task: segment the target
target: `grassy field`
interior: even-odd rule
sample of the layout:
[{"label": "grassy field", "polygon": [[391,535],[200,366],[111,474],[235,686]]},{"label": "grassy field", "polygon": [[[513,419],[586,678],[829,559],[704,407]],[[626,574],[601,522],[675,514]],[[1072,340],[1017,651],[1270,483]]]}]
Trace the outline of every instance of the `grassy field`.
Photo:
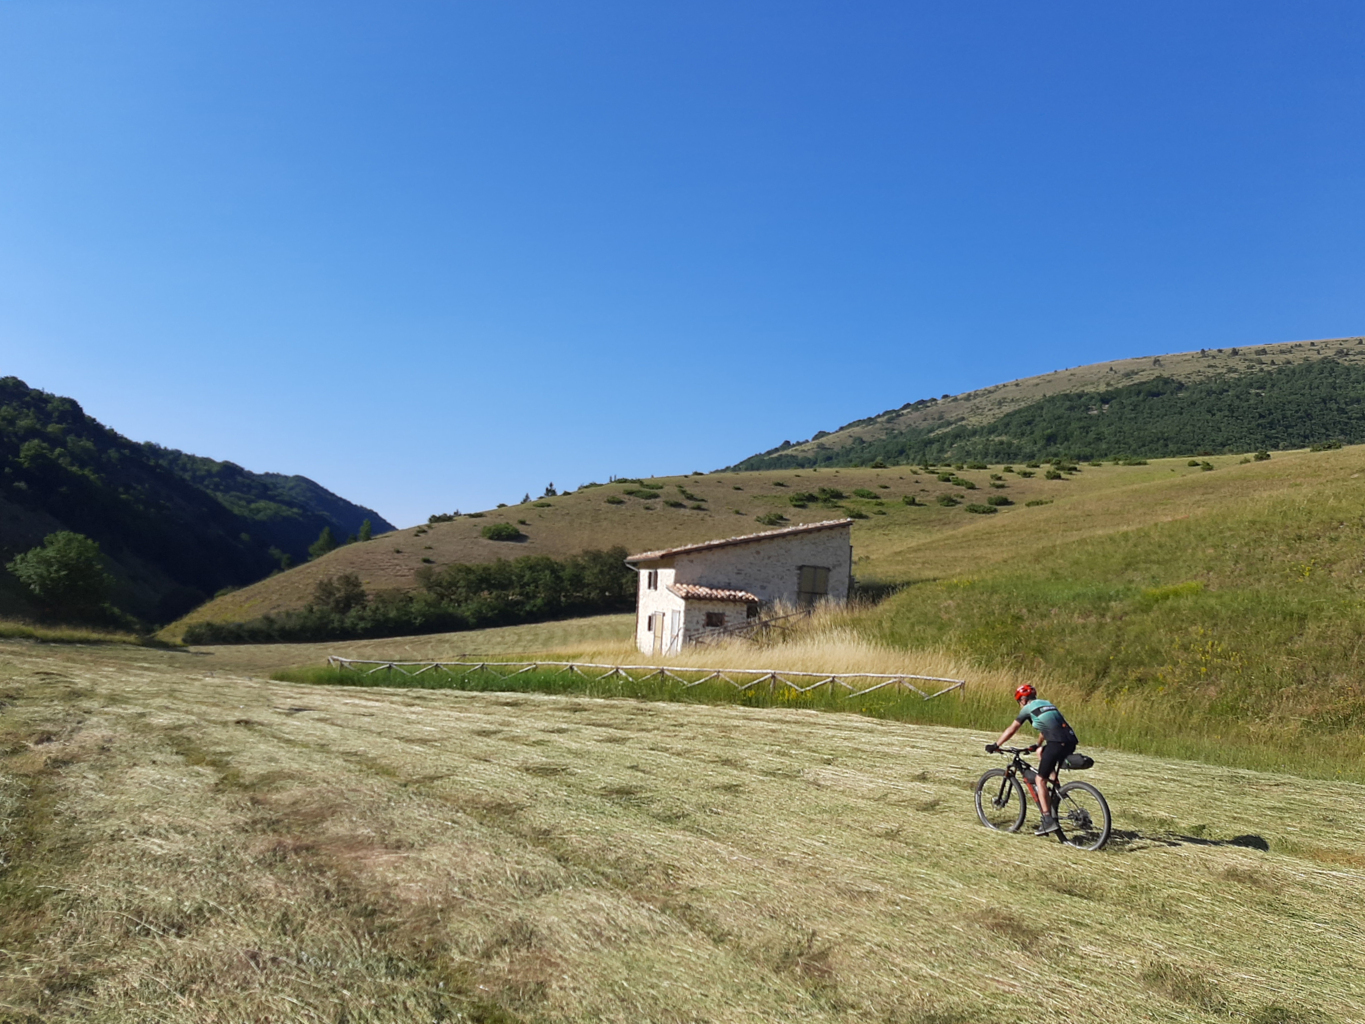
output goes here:
[{"label": "grassy field", "polygon": [[0,875],[0,1021],[892,1021],[909,1024],[979,1021],[1231,1021],[1334,1024],[1365,1019],[1365,885],[1363,787],[1101,751],[1089,778],[1109,796],[1120,832],[1106,852],[1085,855],[1031,836],[991,833],[974,822],[970,785],[994,760],[980,751],[990,732],[773,708],[721,707],[522,694],[337,688],[264,681],[192,652],[0,642],[3,836]]},{"label": "grassy field", "polygon": [[[591,487],[541,503],[489,510],[483,516],[405,529],[359,544],[345,546],[315,561],[212,600],[160,634],[176,641],[190,622],[238,621],[305,605],[319,580],[343,572],[357,572],[368,589],[413,589],[421,567],[541,554],[560,557],[586,549],[622,545],[635,552],[768,529],[756,517],[778,512],[788,525],[839,518],[851,512],[865,517],[854,523],[855,572],[868,581],[899,582],[930,578],[1007,554],[1016,545],[1077,538],[1149,523],[1162,515],[1160,507],[1144,507],[1143,487],[1202,475],[1179,459],[1149,465],[1089,467],[1062,480],[1045,480],[1044,470],[1004,473],[1002,469],[949,471],[974,486],[970,489],[909,467],[714,474],[702,476],[659,478],[661,499],[647,500],[626,492],[640,489],[632,484]],[[521,542],[493,542],[479,536],[484,525],[523,520]],[[834,505],[792,506],[792,494],[834,487],[846,495]],[[1277,455],[1275,470],[1254,466],[1270,487],[1280,486],[1280,467],[1313,454]],[[1014,502],[991,515],[970,515],[964,508],[994,495]],[[1245,471],[1233,457],[1209,459],[1214,466]],[[680,501],[680,487],[701,500],[673,508],[664,501]],[[955,497],[959,505],[939,505],[940,497]],[[1212,503],[1223,500],[1215,487]],[[855,496],[859,489],[875,497]]]}]

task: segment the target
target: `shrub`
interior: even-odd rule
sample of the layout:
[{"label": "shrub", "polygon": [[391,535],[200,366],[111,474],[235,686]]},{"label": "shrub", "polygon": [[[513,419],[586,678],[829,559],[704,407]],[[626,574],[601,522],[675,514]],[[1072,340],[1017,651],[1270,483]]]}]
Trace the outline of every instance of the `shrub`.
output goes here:
[{"label": "shrub", "polygon": [[372,523],[370,519],[364,519],[361,524],[358,536],[359,541],[366,542],[372,538]]},{"label": "shrub", "polygon": [[468,518],[483,518],[485,515],[485,513],[479,512],[470,513],[465,516]]},{"label": "shrub", "polygon": [[815,502],[819,500],[819,496],[812,492],[797,492],[790,495],[788,499],[791,504],[797,507],[806,507],[807,504]]},{"label": "shrub", "polygon": [[59,531],[45,537],[43,544],[13,558],[6,566],[50,612],[65,615],[90,615],[104,608],[114,581],[104,570],[98,543],[82,534],[69,531]]},{"label": "shrub", "polygon": [[1010,498],[1000,495],[993,495],[986,498],[986,504],[998,507],[1009,506],[1014,504]]},{"label": "shrub", "polygon": [[768,526],[777,526],[786,521],[786,517],[780,513],[773,511],[755,517],[760,524]]},{"label": "shrub", "polygon": [[843,491],[837,488],[829,487],[820,487],[817,492],[819,500],[825,504],[829,504],[842,499],[846,496]]},{"label": "shrub", "polygon": [[785,482],[779,481],[773,481],[772,486],[779,487],[786,487],[788,486]]},{"label": "shrub", "polygon": [[1035,469],[1041,468],[1040,463],[1035,461],[1025,463],[1028,468]]},{"label": "shrub", "polygon": [[912,506],[923,507],[914,495],[905,495],[902,499],[903,503],[908,506]]},{"label": "shrub", "polygon": [[[459,517],[460,513],[457,511],[453,513],[442,513],[429,516],[428,523],[431,524],[450,522]],[[369,539],[364,534],[364,525],[362,524],[362,540]]]},{"label": "shrub", "polygon": [[964,470],[966,467],[964,463],[955,463],[952,468],[959,471]]},{"label": "shrub", "polygon": [[1187,466],[1190,467],[1196,468],[1200,466],[1199,460],[1192,459],[1187,462]]},{"label": "shrub", "polygon": [[852,492],[853,496],[864,499],[876,499],[877,495],[871,489],[865,488],[857,488]]},{"label": "shrub", "polygon": [[993,488],[998,489],[1005,489],[1008,485],[1002,482],[993,482],[989,485]]},{"label": "shrub", "polygon": [[1205,461],[1199,464],[1201,471],[1213,471],[1215,467],[1209,462]]},{"label": "shrub", "polygon": [[972,504],[965,505],[965,511],[976,514],[995,514],[998,510],[994,505]]},{"label": "shrub", "polygon": [[952,481],[954,478],[954,474],[950,473],[941,473],[936,475],[938,481],[947,483]]},{"label": "shrub", "polygon": [[882,469],[887,468],[887,464],[882,459],[876,459],[870,464],[870,468],[877,469]]},{"label": "shrub", "polygon": [[877,485],[879,489],[890,489],[890,486],[885,484],[881,484]]},{"label": "shrub", "polygon": [[518,525],[529,525],[529,521],[522,519],[517,520]]},{"label": "shrub", "polygon": [[999,474],[992,473],[989,478],[993,481],[999,481],[1003,480],[1003,476]]},{"label": "shrub", "polygon": [[625,499],[617,495],[611,495],[604,499],[605,503],[616,505],[625,504]]},{"label": "shrub", "polygon": [[652,500],[660,496],[657,491],[641,487],[642,488],[631,488],[625,489],[622,493],[646,500]]},{"label": "shrub", "polygon": [[706,505],[699,503],[693,503],[688,507],[694,510],[707,511]]},{"label": "shrub", "polygon": [[[531,503],[533,507],[542,508],[548,508],[553,507],[553,503],[543,500],[538,500]],[[497,507],[506,507],[501,505]]]},{"label": "shrub", "polygon": [[966,468],[970,470],[984,470],[988,468],[986,464],[978,462],[967,463]]},{"label": "shrub", "polygon": [[1064,479],[1062,473],[1055,469],[1050,469],[1045,472],[1045,479],[1050,480],[1059,480]]},{"label": "shrub", "polygon": [[858,509],[851,509],[846,512],[847,518],[858,519],[864,519],[869,518],[868,514]]},{"label": "shrub", "polygon": [[1125,458],[1121,460],[1116,460],[1116,465],[1131,466],[1143,466],[1148,465],[1148,461],[1144,459],[1130,458]]},{"label": "shrub", "polygon": [[1018,476],[1022,478],[1031,478],[1036,475],[1034,471],[1030,470],[1021,470],[1017,472]]},{"label": "shrub", "polygon": [[684,508],[687,506],[684,502],[672,499],[665,499],[663,503],[668,507],[675,508]]},{"label": "shrub", "polygon": [[1025,503],[1025,507],[1033,507],[1045,505],[1052,503],[1052,499],[1033,499]]},{"label": "shrub", "polygon": [[1264,450],[1257,451],[1252,457],[1254,461],[1264,461],[1268,460],[1272,457],[1268,451],[1263,449]]},{"label": "shrub", "polygon": [[969,480],[955,476],[953,476],[949,482],[958,487],[969,490],[972,489],[976,489],[976,484]]},{"label": "shrub", "polygon": [[1331,440],[1310,445],[1310,451],[1313,452],[1338,449],[1342,448],[1342,442],[1339,440]]},{"label": "shrub", "polygon": [[525,535],[512,523],[492,523],[482,528],[481,533],[483,538],[495,541],[516,541]]},{"label": "shrub", "polygon": [[961,503],[957,498],[947,494],[941,494],[936,499],[938,504],[942,506],[949,507],[957,506]]},{"label": "shrub", "polygon": [[1011,473],[1015,472],[1013,465],[1006,465],[1002,467],[1002,472]]}]

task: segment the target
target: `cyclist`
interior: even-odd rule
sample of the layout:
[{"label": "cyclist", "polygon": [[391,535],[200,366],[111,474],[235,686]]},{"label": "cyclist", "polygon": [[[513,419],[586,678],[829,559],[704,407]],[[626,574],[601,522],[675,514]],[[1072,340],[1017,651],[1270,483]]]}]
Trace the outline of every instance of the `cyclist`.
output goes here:
[{"label": "cyclist", "polygon": [[[1058,765],[1077,748],[1077,737],[1063,715],[1052,703],[1038,698],[1036,689],[1027,683],[1016,689],[1015,698],[1021,708],[1020,713],[995,743],[985,745],[987,752],[994,753],[1012,738],[1023,723],[1030,723],[1040,735],[1042,752],[1034,782],[1042,815],[1042,822],[1035,835],[1045,835],[1058,830],[1059,826],[1050,806],[1048,792],[1048,779],[1055,780]],[[1039,749],[1036,744],[1029,749]]]}]

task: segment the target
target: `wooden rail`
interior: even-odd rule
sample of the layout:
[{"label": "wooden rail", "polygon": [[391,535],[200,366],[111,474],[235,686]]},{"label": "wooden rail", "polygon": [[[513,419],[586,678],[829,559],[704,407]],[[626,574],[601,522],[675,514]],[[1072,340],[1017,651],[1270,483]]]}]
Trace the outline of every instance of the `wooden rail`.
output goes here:
[{"label": "wooden rail", "polygon": [[[775,693],[779,685],[800,693],[807,693],[828,685],[832,693],[844,688],[843,698],[849,699],[889,687],[913,692],[928,700],[965,688],[965,680],[909,674],[839,673],[817,673],[768,669],[718,669],[548,661],[498,661],[494,660],[434,662],[378,661],[329,656],[328,666],[369,674],[394,670],[414,679],[428,672],[443,670],[457,677],[476,672],[487,672],[510,678],[532,671],[553,670],[553,674],[578,675],[592,681],[603,681],[618,677],[638,682],[656,678],[672,680],[690,688],[709,682],[724,682],[742,692],[766,684],[770,693]],[[928,694],[910,681],[951,684]]]}]

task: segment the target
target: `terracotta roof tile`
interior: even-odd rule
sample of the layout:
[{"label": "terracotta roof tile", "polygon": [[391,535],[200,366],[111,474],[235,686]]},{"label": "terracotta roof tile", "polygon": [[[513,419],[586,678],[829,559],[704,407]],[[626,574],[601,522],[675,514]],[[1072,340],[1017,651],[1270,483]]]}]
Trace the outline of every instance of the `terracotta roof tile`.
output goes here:
[{"label": "terracotta roof tile", "polygon": [[670,584],[667,589],[680,598],[719,601],[728,601],[750,603],[758,603],[760,599],[751,593],[741,590],[709,587],[695,584]]},{"label": "terracotta roof tile", "polygon": [[851,526],[852,519],[843,519],[800,525],[682,546],[646,552],[629,556],[625,561],[632,562],[659,559],[685,553],[689,553],[760,541],[804,533],[847,526]]}]

